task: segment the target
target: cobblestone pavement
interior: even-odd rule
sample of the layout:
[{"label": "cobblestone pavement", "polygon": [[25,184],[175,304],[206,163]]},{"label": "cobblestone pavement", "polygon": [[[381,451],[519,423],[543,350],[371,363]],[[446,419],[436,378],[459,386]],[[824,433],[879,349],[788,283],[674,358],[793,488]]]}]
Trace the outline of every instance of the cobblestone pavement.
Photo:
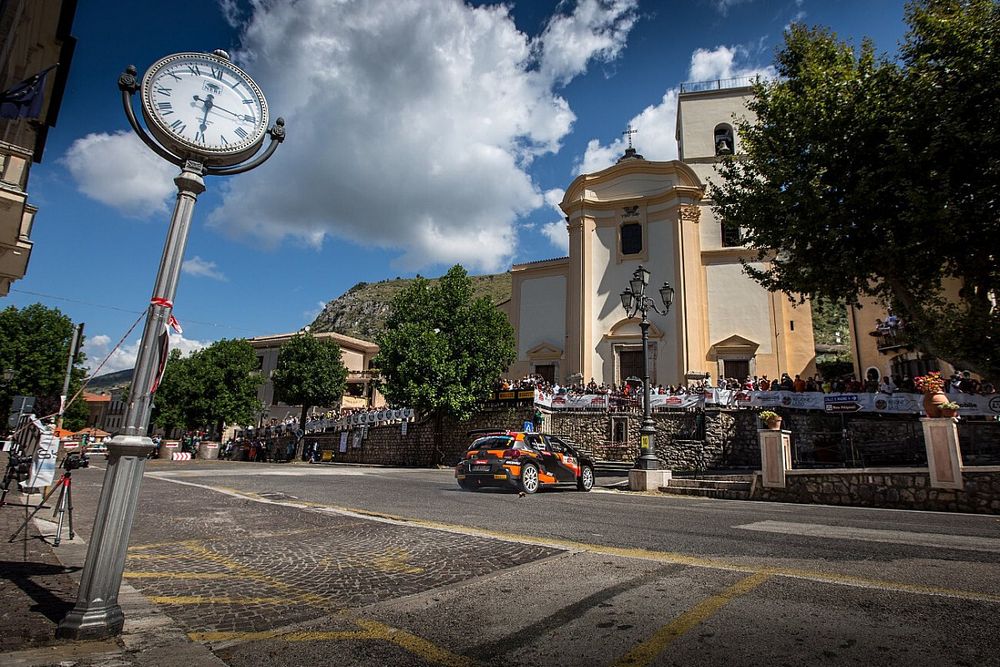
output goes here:
[{"label": "cobblestone pavement", "polygon": [[[282,506],[239,500],[190,486],[171,503],[169,514],[141,508],[128,555],[126,579],[192,633],[260,632],[329,615],[346,608],[357,607],[450,584],[551,556],[556,549],[443,533],[428,538],[425,530]],[[179,536],[177,540],[159,542],[167,534]]]}]

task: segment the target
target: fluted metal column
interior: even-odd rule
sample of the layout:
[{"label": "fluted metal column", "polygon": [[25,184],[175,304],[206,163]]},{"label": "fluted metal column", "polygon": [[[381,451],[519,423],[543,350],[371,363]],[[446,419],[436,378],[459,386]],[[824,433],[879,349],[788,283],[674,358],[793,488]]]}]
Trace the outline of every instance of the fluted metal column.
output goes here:
[{"label": "fluted metal column", "polygon": [[108,445],[107,466],[76,604],[57,627],[57,636],[78,639],[104,638],[120,634],[125,618],[118,601],[128,544],[146,459],[154,447],[147,434],[152,404],[152,392],[161,361],[158,339],[164,332],[172,308],[195,202],[205,188],[203,179],[204,169],[199,162],[188,161],[174,180],[178,193],[153,292],[130,389],[124,424],[125,434],[114,437]]}]

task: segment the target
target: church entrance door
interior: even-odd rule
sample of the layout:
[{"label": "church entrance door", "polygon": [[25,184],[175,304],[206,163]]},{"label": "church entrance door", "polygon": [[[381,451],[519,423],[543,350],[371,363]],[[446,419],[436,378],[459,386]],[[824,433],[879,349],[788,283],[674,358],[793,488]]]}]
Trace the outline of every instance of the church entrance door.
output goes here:
[{"label": "church entrance door", "polygon": [[742,382],[750,375],[749,360],[724,360],[724,373],[726,378],[734,378]]},{"label": "church entrance door", "polygon": [[633,377],[643,379],[644,373],[643,355],[641,350],[621,350],[619,353],[619,385],[625,384],[628,378]]}]

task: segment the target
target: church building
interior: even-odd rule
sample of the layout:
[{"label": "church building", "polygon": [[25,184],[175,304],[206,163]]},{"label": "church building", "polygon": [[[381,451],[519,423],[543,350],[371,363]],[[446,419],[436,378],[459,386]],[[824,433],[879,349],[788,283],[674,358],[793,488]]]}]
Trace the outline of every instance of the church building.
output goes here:
[{"label": "church building", "polygon": [[517,334],[517,360],[508,371],[513,378],[534,372],[553,382],[594,381],[617,385],[644,375],[639,317],[629,317],[619,297],[640,265],[651,273],[648,292],[662,309],[657,289],[667,281],[676,292],[666,316],[649,310],[650,385],[677,385],[709,374],[713,382],[721,377],[800,375],[804,378],[815,373],[815,350],[810,306],[793,304],[785,294],[769,292],[745,274],[740,260],[755,261],[755,254],[742,245],[737,230],[725,229],[713,213],[706,185],[722,156],[741,149],[732,118],[749,114],[745,105],[751,93],[747,79],[683,85],[679,96],[676,131],[680,160],[647,161],[631,146],[615,165],[595,173],[580,175],[570,184],[561,203],[569,231],[569,257],[513,265],[511,300],[503,305]]}]

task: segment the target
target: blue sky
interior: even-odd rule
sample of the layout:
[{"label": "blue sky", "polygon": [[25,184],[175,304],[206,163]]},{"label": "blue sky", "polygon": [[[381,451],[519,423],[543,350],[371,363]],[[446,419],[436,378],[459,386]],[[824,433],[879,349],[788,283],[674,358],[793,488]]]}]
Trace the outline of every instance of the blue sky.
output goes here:
[{"label": "blue sky", "polygon": [[[219,339],[293,331],[312,320],[322,305],[359,282],[416,275],[437,276],[458,261],[475,274],[507,270],[511,264],[565,255],[565,230],[555,206],[576,174],[606,167],[622,152],[622,130],[630,123],[637,127],[634,144],[647,159],[675,159],[674,112],[678,84],[766,71],[790,21],[825,25],[855,43],[870,35],[879,50],[892,54],[905,32],[901,0],[581,0],[467,4],[443,0],[369,0],[349,4],[332,0],[148,0],[141,2],[80,2],[73,29],[78,44],[57,126],[50,132],[43,163],[32,168],[29,200],[40,208],[33,232],[35,246],[26,278],[14,284],[4,306],[44,302],[87,324],[88,354],[95,365],[113,348],[148,302],[173,202],[175,170],[131,137],[115,83],[124,66],[134,64],[142,71],[170,52],[226,49],[262,86],[274,116],[286,117],[288,138],[271,161],[248,175],[209,178],[196,210],[174,308],[185,333],[173,342],[187,351]],[[138,327],[101,372],[131,367],[140,331]]]}]

